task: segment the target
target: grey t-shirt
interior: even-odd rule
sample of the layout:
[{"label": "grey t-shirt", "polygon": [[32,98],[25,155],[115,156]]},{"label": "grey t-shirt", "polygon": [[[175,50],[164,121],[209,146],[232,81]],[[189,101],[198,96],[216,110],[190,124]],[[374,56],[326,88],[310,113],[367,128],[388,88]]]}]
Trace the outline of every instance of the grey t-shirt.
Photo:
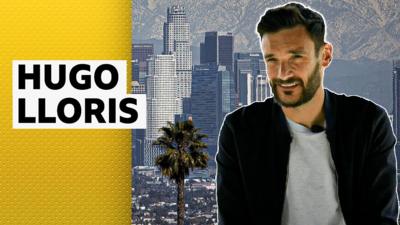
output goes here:
[{"label": "grey t-shirt", "polygon": [[290,132],[293,138],[290,147],[287,183],[283,212],[282,213],[282,225],[318,225],[322,224],[327,225],[345,225],[345,223],[339,202],[337,187],[336,170],[331,155],[330,147],[326,135],[325,131],[314,133],[307,128],[290,120],[287,118]]}]

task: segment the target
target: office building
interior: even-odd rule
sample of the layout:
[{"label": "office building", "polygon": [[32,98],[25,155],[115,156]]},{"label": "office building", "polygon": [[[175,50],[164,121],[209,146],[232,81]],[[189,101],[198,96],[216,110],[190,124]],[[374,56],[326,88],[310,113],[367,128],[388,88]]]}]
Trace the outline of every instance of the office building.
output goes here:
[{"label": "office building", "polygon": [[231,96],[234,90],[233,81],[231,74],[224,66],[220,66],[214,63],[208,63],[210,64],[195,65],[193,71],[191,107],[192,117],[194,123],[197,128],[201,129],[201,132],[207,134],[208,136],[205,140],[208,145],[208,151],[211,156],[215,156],[218,136],[219,129],[225,115],[232,110],[234,105]]},{"label": "office building", "polygon": [[147,105],[147,123],[144,160],[144,165],[149,166],[154,165],[154,159],[161,153],[161,149],[157,146],[151,145],[156,139],[163,134],[159,130],[161,127],[166,126],[168,121],[174,122],[174,118],[177,113],[177,102],[178,102],[176,86],[178,81],[176,71],[176,60],[174,55],[156,55],[148,60],[149,71],[149,75],[146,79]]},{"label": "office building", "polygon": [[145,76],[148,74],[147,59],[149,59],[153,54],[154,56],[154,48],[153,44],[147,44],[143,43],[145,44],[133,44],[132,47],[132,80],[140,81],[139,82],[139,83],[144,84],[144,80]]},{"label": "office building", "polygon": [[175,5],[167,9],[167,22],[164,23],[163,32],[163,48],[164,46],[163,54],[173,54],[176,60],[177,90],[177,97],[179,98],[178,105],[178,113],[181,114],[183,110],[182,102],[184,98],[190,97],[191,93],[192,65],[191,37],[190,36],[190,26],[186,14],[184,7],[180,5]]},{"label": "office building", "polygon": [[[267,83],[266,70],[265,64],[261,53],[235,53],[234,56],[235,85],[235,89],[238,94],[238,102],[242,105],[247,105],[254,101],[262,101],[266,97],[270,96],[269,84],[264,85],[264,79],[266,83]],[[249,89],[249,83],[247,82],[251,82],[251,86]],[[260,74],[261,78],[257,78]],[[266,89],[258,89],[262,87]],[[251,79],[247,77],[250,75]],[[263,85],[259,86],[258,84],[263,84]]]},{"label": "office building", "polygon": [[226,70],[232,73],[233,71],[233,60],[234,42],[234,38],[232,33],[228,32],[223,32],[211,31],[205,33],[204,42],[200,43],[200,64],[214,63],[226,67]]}]

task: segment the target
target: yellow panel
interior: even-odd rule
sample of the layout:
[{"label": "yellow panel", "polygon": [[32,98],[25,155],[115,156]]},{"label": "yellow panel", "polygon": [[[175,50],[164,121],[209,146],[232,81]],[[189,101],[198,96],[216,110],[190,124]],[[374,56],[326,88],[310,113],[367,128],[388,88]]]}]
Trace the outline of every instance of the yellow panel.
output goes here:
[{"label": "yellow panel", "polygon": [[[131,0],[52,1],[48,0],[36,1],[4,1],[0,2],[0,209],[0,224],[130,224],[131,180],[130,176],[131,142],[130,130],[12,130],[12,59],[102,59],[130,60],[131,42]],[[128,62],[128,72],[131,67]]]}]

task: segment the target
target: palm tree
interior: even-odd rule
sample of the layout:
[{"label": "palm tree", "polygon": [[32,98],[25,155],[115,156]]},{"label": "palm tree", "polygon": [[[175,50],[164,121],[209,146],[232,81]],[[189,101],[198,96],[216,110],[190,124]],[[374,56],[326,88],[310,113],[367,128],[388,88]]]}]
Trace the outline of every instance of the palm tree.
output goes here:
[{"label": "palm tree", "polygon": [[208,147],[201,139],[207,137],[207,135],[199,133],[199,129],[195,128],[191,120],[173,123],[172,122],[168,122],[166,127],[162,127],[160,130],[163,134],[152,144],[159,145],[165,149],[165,152],[156,158],[155,163],[160,169],[162,174],[172,180],[174,180],[177,185],[177,190],[178,194],[177,199],[177,225],[184,225],[184,216],[185,212],[184,201],[184,178],[189,174],[189,170],[193,170],[195,168],[203,168],[201,169],[207,168],[208,154],[202,150]]}]

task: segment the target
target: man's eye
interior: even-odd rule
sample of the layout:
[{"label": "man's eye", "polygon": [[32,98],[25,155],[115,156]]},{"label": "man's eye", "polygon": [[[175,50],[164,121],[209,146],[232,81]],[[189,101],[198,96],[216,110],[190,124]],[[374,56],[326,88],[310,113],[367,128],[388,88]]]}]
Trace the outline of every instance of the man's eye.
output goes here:
[{"label": "man's eye", "polygon": [[295,55],[292,57],[297,58],[301,58],[303,56],[301,55]]},{"label": "man's eye", "polygon": [[275,62],[278,61],[274,58],[269,58],[265,61],[268,62]]}]

